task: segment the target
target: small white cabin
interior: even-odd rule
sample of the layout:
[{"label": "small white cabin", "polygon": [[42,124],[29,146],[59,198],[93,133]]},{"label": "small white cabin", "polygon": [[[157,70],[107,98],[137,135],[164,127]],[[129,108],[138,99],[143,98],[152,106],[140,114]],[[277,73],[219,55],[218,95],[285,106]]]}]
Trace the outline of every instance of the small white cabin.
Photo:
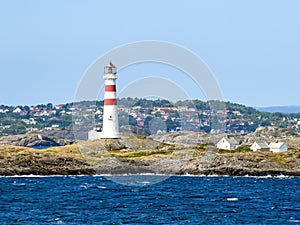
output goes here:
[{"label": "small white cabin", "polygon": [[21,113],[22,111],[23,110],[18,107],[14,109],[13,112],[14,113]]},{"label": "small white cabin", "polygon": [[273,152],[278,153],[282,152],[286,152],[288,149],[288,147],[286,143],[284,142],[273,142],[269,144],[270,151]]},{"label": "small white cabin", "polygon": [[228,138],[227,137],[223,137],[217,144],[217,148],[220,149],[231,150],[235,150],[239,145],[237,141],[232,137]]},{"label": "small white cabin", "polygon": [[270,149],[267,143],[265,142],[254,142],[250,147],[251,150],[254,151],[263,151],[261,152],[269,151]]}]

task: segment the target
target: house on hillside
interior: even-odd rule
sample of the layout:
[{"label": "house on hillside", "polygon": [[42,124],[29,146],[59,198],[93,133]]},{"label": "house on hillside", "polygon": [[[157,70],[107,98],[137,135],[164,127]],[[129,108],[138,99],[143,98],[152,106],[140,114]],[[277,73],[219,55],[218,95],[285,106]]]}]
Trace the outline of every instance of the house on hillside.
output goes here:
[{"label": "house on hillside", "polygon": [[0,109],[0,113],[4,113],[4,114],[10,111],[7,109]]},{"label": "house on hillside", "polygon": [[239,144],[233,137],[227,138],[229,137],[223,137],[217,144],[217,148],[220,149],[231,150],[235,150],[239,145]]},{"label": "house on hillside", "polygon": [[18,107],[14,109],[13,112],[14,113],[21,113],[22,111],[22,109]]},{"label": "house on hillside", "polygon": [[273,142],[269,144],[270,151],[273,152],[278,153],[282,152],[286,152],[288,149],[287,143],[283,142]]},{"label": "house on hillside", "polygon": [[254,142],[250,147],[251,150],[254,151],[259,151],[263,152],[271,150],[270,149],[267,143],[265,142]]}]

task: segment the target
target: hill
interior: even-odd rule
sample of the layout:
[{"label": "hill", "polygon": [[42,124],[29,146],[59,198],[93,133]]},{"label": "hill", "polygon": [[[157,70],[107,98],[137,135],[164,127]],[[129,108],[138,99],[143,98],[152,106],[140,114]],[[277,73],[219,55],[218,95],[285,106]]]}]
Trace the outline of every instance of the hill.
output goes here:
[{"label": "hill", "polygon": [[269,107],[256,107],[256,109],[262,112],[276,113],[276,112],[289,114],[296,113],[300,113],[300,106],[273,106]]},{"label": "hill", "polygon": [[[212,133],[218,133],[220,130],[230,134],[239,134],[246,135],[254,131],[259,127],[263,127],[272,125],[281,128],[288,128],[291,133],[300,133],[300,113],[295,114],[262,112],[250,107],[230,102],[210,101],[190,100],[180,101],[173,103],[166,100],[152,100],[132,98],[123,98],[118,100],[118,105],[119,123],[121,132],[129,132],[142,134],[147,136],[158,132],[189,131]],[[87,139],[87,132],[97,126],[102,127],[103,101],[84,101],[72,103],[54,105],[50,103],[33,106],[0,106],[0,136],[16,135],[30,133],[69,139]],[[154,119],[159,123],[153,123]],[[74,137],[74,130],[76,130],[76,134]]]}]

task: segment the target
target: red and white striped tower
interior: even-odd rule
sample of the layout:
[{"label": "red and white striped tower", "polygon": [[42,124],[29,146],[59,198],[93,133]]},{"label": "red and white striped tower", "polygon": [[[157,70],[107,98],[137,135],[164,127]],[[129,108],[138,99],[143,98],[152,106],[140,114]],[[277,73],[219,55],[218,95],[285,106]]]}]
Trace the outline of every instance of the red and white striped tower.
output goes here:
[{"label": "red and white striped tower", "polygon": [[105,90],[104,97],[103,128],[101,134],[101,138],[120,138],[119,129],[118,115],[117,110],[116,87],[117,71],[117,69],[111,62],[106,66],[105,66],[104,70]]}]

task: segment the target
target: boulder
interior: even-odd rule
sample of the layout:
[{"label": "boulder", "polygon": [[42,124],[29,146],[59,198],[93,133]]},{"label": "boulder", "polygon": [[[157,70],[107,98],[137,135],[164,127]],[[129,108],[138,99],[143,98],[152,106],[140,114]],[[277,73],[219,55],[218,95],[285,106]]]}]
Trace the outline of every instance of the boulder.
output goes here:
[{"label": "boulder", "polygon": [[27,134],[23,135],[18,135],[6,136],[0,137],[0,145],[3,146],[7,145],[22,146],[28,147],[41,146],[58,146],[62,145],[59,141],[59,140],[48,137],[38,134]]}]

